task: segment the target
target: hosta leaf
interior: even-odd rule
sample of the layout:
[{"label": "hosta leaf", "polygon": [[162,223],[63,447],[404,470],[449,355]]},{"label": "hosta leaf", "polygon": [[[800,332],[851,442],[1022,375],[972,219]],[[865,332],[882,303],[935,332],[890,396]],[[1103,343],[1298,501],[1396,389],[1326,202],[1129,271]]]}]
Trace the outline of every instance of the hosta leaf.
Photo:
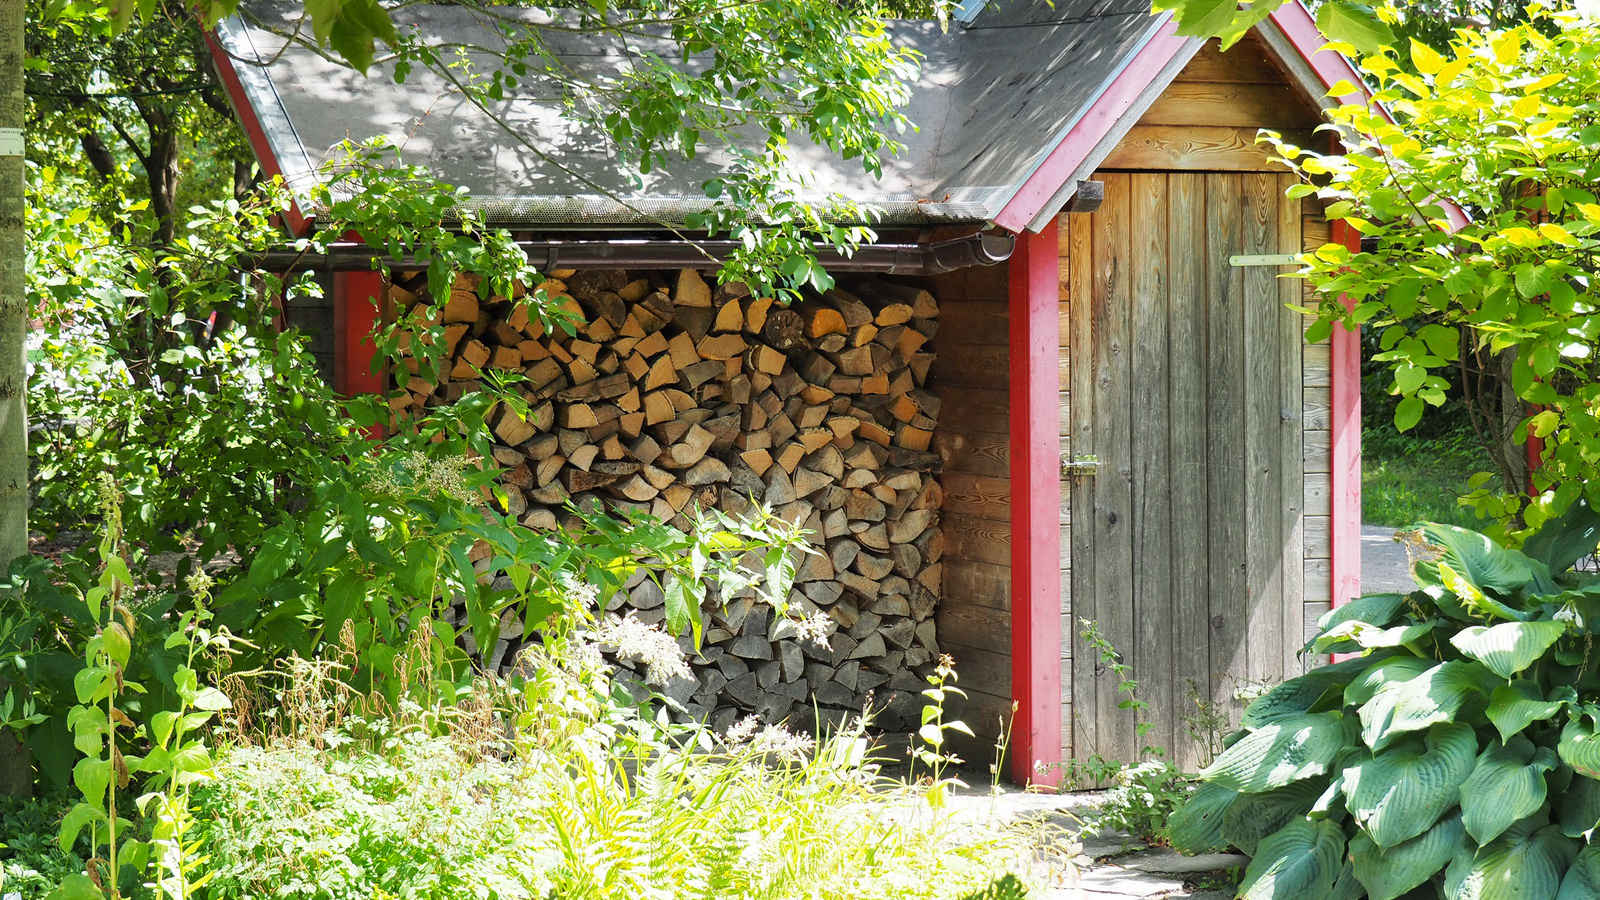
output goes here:
[{"label": "hosta leaf", "polygon": [[1343,687],[1377,661],[1373,656],[1363,656],[1314,669],[1304,674],[1280,683],[1252,702],[1242,715],[1241,726],[1248,728],[1256,728],[1287,716],[1308,712],[1332,688]]},{"label": "hosta leaf", "polygon": [[1560,698],[1546,699],[1538,684],[1531,681],[1519,679],[1498,687],[1491,693],[1486,715],[1500,734],[1503,743],[1526,728],[1533,722],[1549,719],[1560,711],[1566,701]]},{"label": "hosta leaf", "polygon": [[1238,895],[1239,900],[1304,900],[1311,897],[1322,897],[1330,891],[1343,868],[1345,838],[1341,827],[1330,821],[1313,821],[1303,818],[1294,821],[1262,841],[1248,867]]},{"label": "hosta leaf", "polygon": [[1331,609],[1318,619],[1317,626],[1320,635],[1345,622],[1360,621],[1376,626],[1390,625],[1404,606],[1406,595],[1397,593],[1381,593],[1358,597]]},{"label": "hosta leaf", "polygon": [[1558,792],[1555,804],[1557,808],[1561,830],[1568,837],[1585,837],[1600,824],[1600,781],[1580,775],[1574,775],[1571,783],[1565,791]]},{"label": "hosta leaf", "polygon": [[1316,654],[1342,652],[1344,643],[1352,643],[1361,649],[1378,649],[1404,646],[1430,633],[1437,623],[1433,619],[1427,622],[1380,627],[1357,621],[1347,621],[1329,630],[1312,642],[1312,651]]},{"label": "hosta leaf", "polygon": [[1389,658],[1376,663],[1353,679],[1345,691],[1344,704],[1358,707],[1364,705],[1380,690],[1386,686],[1408,681],[1437,665],[1434,660],[1407,655]]},{"label": "hosta leaf", "polygon": [[1519,822],[1498,839],[1474,853],[1463,847],[1446,870],[1445,896],[1456,900],[1549,900],[1555,896],[1567,868],[1577,849],[1574,841],[1563,836],[1555,826],[1543,825],[1541,818]]},{"label": "hosta leaf", "polygon": [[1230,789],[1248,793],[1268,791],[1301,779],[1324,774],[1343,742],[1342,716],[1337,711],[1286,717],[1251,732],[1221,754],[1200,776]]},{"label": "hosta leaf", "polygon": [[1365,888],[1370,900],[1392,900],[1419,886],[1446,867],[1457,853],[1466,845],[1461,815],[1453,813],[1441,819],[1421,835],[1399,844],[1386,851],[1379,848],[1366,833],[1358,833],[1349,841],[1349,852],[1355,876]]},{"label": "hosta leaf", "polygon": [[1273,791],[1254,794],[1240,794],[1224,813],[1222,835],[1229,844],[1238,848],[1247,855],[1255,855],[1261,841],[1293,821],[1305,817],[1328,785],[1328,778],[1316,777],[1295,782]]},{"label": "hosta leaf", "polygon": [[1563,572],[1573,567],[1577,560],[1595,552],[1600,542],[1600,515],[1581,498],[1574,502],[1562,516],[1545,522],[1536,533],[1525,540],[1522,550],[1529,557],[1546,565],[1551,572]]},{"label": "hosta leaf", "polygon": [[1492,744],[1479,755],[1475,768],[1461,788],[1462,819],[1466,830],[1479,845],[1488,844],[1519,820],[1534,814],[1545,803],[1547,788],[1544,774],[1560,762],[1549,748],[1537,748],[1524,738],[1518,737],[1505,746]]},{"label": "hosta leaf", "polygon": [[1363,741],[1377,751],[1405,734],[1421,730],[1435,724],[1455,721],[1458,713],[1468,701],[1485,700],[1494,687],[1489,674],[1479,663],[1450,660],[1406,681],[1388,683],[1360,708]]},{"label": "hosta leaf", "polygon": [[1366,896],[1366,889],[1355,876],[1352,864],[1347,857],[1342,871],[1331,891],[1324,900],[1363,900]]},{"label": "hosta leaf", "polygon": [[1535,621],[1531,622],[1507,622],[1487,627],[1476,626],[1463,629],[1451,638],[1451,643],[1466,655],[1481,662],[1502,678],[1511,679],[1537,661],[1568,629],[1567,623],[1555,621]]},{"label": "hosta leaf", "polygon": [[1442,524],[1429,524],[1422,529],[1425,540],[1443,549],[1441,560],[1482,590],[1491,590],[1509,598],[1540,579],[1548,583],[1549,573],[1547,568],[1518,551],[1504,548],[1485,535],[1460,527]]},{"label": "hosta leaf", "polygon": [[1222,836],[1224,821],[1228,809],[1241,794],[1211,782],[1204,782],[1197,787],[1184,804],[1167,821],[1166,836],[1173,847],[1181,852],[1193,854],[1210,852],[1226,849],[1228,842]]},{"label": "hosta leaf", "polygon": [[1591,724],[1586,724],[1581,717],[1573,717],[1563,729],[1557,749],[1562,761],[1573,768],[1578,774],[1591,778],[1600,779],[1600,738]]},{"label": "hosta leaf", "polygon": [[1596,897],[1600,897],[1600,845],[1587,844],[1576,856],[1562,881],[1555,900],[1592,900]]},{"label": "hosta leaf", "polygon": [[1430,728],[1423,743],[1412,741],[1384,750],[1359,766],[1355,777],[1346,779],[1347,806],[1353,817],[1379,847],[1386,850],[1421,834],[1458,803],[1460,787],[1474,769],[1478,748],[1472,727],[1459,723]]}]

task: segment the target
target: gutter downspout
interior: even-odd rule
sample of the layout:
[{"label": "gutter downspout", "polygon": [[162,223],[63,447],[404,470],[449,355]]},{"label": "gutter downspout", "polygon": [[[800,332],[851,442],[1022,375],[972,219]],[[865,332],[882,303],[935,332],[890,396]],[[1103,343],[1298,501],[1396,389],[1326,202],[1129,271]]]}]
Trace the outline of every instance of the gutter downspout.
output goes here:
[{"label": "gutter downspout", "polygon": [[[824,268],[837,272],[864,272],[910,276],[930,276],[974,266],[993,266],[1008,261],[1016,247],[1014,235],[988,231],[930,243],[867,244],[848,257],[832,247],[818,246],[813,249]],[[526,241],[518,243],[533,264],[546,271],[554,269],[647,268],[708,268],[719,265],[743,245],[736,241],[625,240],[592,241]],[[335,242],[323,253],[280,248],[248,258],[251,264],[266,271],[288,273],[310,271],[350,272],[371,270],[378,261],[393,269],[420,267],[412,257],[393,258],[360,242]]]}]

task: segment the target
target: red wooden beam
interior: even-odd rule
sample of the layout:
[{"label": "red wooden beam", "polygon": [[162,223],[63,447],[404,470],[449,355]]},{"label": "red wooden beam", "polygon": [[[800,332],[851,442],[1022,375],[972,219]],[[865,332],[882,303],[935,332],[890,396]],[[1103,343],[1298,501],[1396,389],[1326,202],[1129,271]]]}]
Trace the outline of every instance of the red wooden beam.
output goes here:
[{"label": "red wooden beam", "polygon": [[1062,717],[1060,577],[1058,356],[1059,352],[1058,274],[1059,270],[1057,228],[1054,222],[1039,234],[1021,233],[1009,264],[1009,334],[1012,646],[1012,694],[1018,706],[1011,741],[1011,777],[1020,784],[1030,781],[1039,762],[1048,766],[1062,762]]},{"label": "red wooden beam", "polygon": [[[1337,606],[1359,595],[1361,582],[1361,464],[1360,332],[1336,324],[1331,335],[1331,536],[1332,604]],[[1360,234],[1341,220],[1331,223],[1332,243],[1343,244],[1354,253],[1360,251]],[[1354,303],[1350,297],[1342,297],[1347,307]]]},{"label": "red wooden beam", "polygon": [[377,301],[382,291],[382,281],[379,272],[341,272],[333,274],[334,324],[334,388],[343,396],[350,397],[365,393],[381,393],[384,387],[381,373],[374,373],[372,366],[376,351],[372,336],[380,315]]}]

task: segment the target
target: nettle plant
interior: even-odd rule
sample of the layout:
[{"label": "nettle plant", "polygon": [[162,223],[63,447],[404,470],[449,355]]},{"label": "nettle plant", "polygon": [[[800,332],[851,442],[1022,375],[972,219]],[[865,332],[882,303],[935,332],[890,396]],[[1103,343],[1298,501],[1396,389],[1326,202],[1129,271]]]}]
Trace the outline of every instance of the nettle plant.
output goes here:
[{"label": "nettle plant", "polygon": [[1593,637],[1600,628],[1600,575],[1572,568],[1600,539],[1600,514],[1580,502],[1514,550],[1468,529],[1430,524],[1421,531],[1438,558],[1415,562],[1416,591],[1364,596],[1326,613],[1305,652],[1353,655],[1280,684],[1250,705],[1225,751],[1201,774],[1202,784],[1168,827],[1173,846],[1193,852],[1234,846],[1254,856],[1240,890],[1244,900],[1338,898],[1342,900],[1441,897],[1482,900],[1516,897],[1567,900],[1600,896],[1600,844],[1590,842],[1600,822],[1600,668]]}]

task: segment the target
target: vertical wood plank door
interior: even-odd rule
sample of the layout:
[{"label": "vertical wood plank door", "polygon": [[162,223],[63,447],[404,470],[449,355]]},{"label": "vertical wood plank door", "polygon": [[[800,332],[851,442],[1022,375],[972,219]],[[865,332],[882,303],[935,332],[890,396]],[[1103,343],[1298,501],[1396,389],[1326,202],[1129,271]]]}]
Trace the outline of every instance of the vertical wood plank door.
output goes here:
[{"label": "vertical wood plank door", "polygon": [[[1233,255],[1292,253],[1301,249],[1299,204],[1282,196],[1292,177],[1274,173],[1106,172],[1104,205],[1091,216],[1069,216],[1066,351],[1072,360],[1069,426],[1072,452],[1097,457],[1098,472],[1070,480],[1070,580],[1073,682],[1068,710],[1074,755],[1133,761],[1143,746],[1166,747],[1190,771],[1209,761],[1209,746],[1236,723],[1250,691],[1295,673],[1303,629],[1303,441],[1301,317],[1285,305],[1298,299],[1298,282],[1279,278],[1289,268],[1232,266]],[[1140,715],[1121,702],[1115,674],[1081,636],[1081,620],[1092,620],[1131,670],[1148,710]],[[1202,704],[1229,719],[1210,734]]]}]

